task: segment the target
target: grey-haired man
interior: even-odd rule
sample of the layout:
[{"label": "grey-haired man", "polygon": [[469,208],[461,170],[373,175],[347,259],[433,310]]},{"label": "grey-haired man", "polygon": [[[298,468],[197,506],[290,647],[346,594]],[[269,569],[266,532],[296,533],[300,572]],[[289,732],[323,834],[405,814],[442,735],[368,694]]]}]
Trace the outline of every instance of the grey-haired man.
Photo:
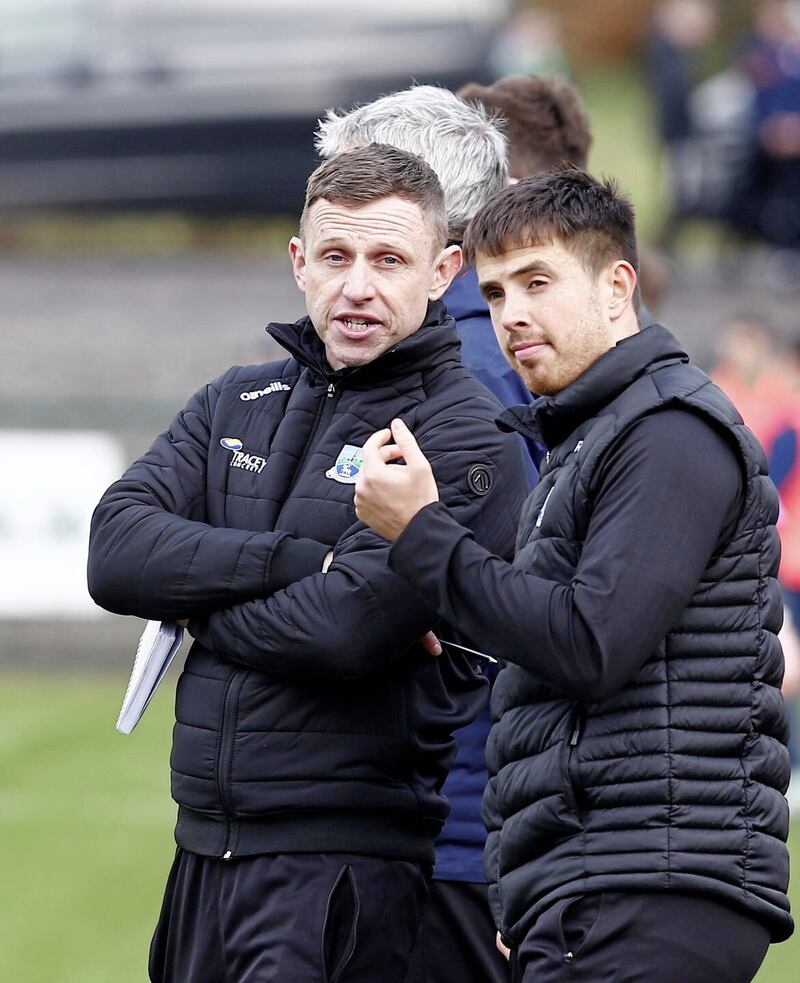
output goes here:
[{"label": "grey-haired man", "polygon": [[[495,929],[488,903],[482,853],[486,835],[479,809],[486,780],[485,745],[490,725],[488,700],[476,720],[458,733],[458,751],[443,790],[452,810],[437,841],[434,875],[407,983],[446,983],[457,979],[462,983],[502,983],[508,979],[508,965],[495,948]],[[421,156],[435,170],[445,194],[450,241],[460,243],[470,218],[508,182],[506,139],[485,108],[467,104],[447,89],[421,84],[383,97],[344,114],[329,111],[318,127],[316,147],[323,158],[350,148],[379,141]],[[530,402],[531,397],[497,348],[486,303],[480,294],[474,270],[468,266],[456,276],[443,298],[449,314],[455,317],[464,365],[505,405]],[[526,447],[525,457],[531,485],[535,482],[534,449]],[[495,671],[487,668],[487,675],[493,680]]]}]

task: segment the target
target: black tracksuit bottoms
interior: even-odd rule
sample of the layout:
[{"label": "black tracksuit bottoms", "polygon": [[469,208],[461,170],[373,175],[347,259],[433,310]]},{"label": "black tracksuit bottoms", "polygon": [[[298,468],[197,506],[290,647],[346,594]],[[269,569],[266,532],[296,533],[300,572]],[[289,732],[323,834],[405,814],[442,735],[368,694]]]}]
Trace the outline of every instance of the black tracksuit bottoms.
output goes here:
[{"label": "black tracksuit bottoms", "polygon": [[511,958],[511,983],[750,983],[763,960],[770,941],[769,929],[745,913],[709,898],[672,893],[634,894],[611,892],[563,900],[544,911]]},{"label": "black tracksuit bottoms", "polygon": [[430,872],[416,863],[350,854],[279,854],[227,860],[204,857],[178,849],[169,877],[160,918],[151,944],[149,970],[152,983],[403,983],[419,925]]},{"label": "black tracksuit bottoms", "polygon": [[489,907],[487,885],[455,881],[433,880],[424,908],[422,923],[412,955],[406,983],[510,983],[509,964],[496,947],[496,930]]}]

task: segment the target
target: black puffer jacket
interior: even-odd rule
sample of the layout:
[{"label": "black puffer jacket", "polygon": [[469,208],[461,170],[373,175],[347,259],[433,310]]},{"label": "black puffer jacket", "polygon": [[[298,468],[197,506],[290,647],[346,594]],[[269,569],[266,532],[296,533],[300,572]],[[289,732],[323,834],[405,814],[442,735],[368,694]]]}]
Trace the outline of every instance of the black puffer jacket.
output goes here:
[{"label": "black puffer jacket", "polygon": [[[172,790],[180,807],[176,839],[187,850],[221,856],[283,851],[351,851],[433,862],[433,844],[448,808],[439,791],[455,748],[450,733],[476,712],[484,682],[459,654],[432,659],[415,642],[437,619],[423,599],[386,565],[388,544],[356,522],[352,501],[358,450],[373,431],[402,415],[432,461],[442,498],[489,549],[510,556],[527,483],[517,440],[496,430],[497,404],[460,363],[456,330],[440,304],[431,304],[424,327],[368,366],[333,372],[309,320],[269,329],[294,357],[280,363],[233,369],[198,393],[146,455],[106,492],[93,517],[89,564],[90,591],[99,604],[118,613],[165,619],[190,617],[194,644],[179,682],[172,759]],[[329,547],[336,555],[327,575],[319,572]]]},{"label": "black puffer jacket", "polygon": [[421,510],[391,548],[390,565],[417,587],[444,618],[458,622],[467,637],[505,661],[492,692],[493,726],[486,749],[490,778],[483,801],[488,834],[485,857],[494,917],[507,940],[518,945],[542,911],[559,899],[604,891],[697,893],[743,909],[769,926],[775,941],[792,933],[788,899],[787,723],[780,688],[784,661],[777,637],[783,612],[778,582],[777,494],[767,475],[763,452],[725,395],[695,368],[666,329],[655,324],[616,345],[559,394],[504,413],[500,419],[550,447],[538,485],[525,505],[514,566],[490,557],[438,502]]},{"label": "black puffer jacket", "polygon": [[[775,527],[779,505],[762,450],[726,396],[692,365],[665,329],[654,326],[593,367],[580,382],[535,410],[540,427],[559,428],[565,437],[549,454],[538,485],[524,509],[515,567],[565,586],[574,583],[591,516],[595,475],[616,439],[644,416],[667,406],[682,406],[731,436],[745,477],[744,504],[732,535],[712,556],[688,606],[632,681],[610,695],[560,693],[521,667],[507,666],[492,691],[493,728],[486,753],[492,778],[485,794],[484,815],[490,828],[486,852],[493,905],[504,935],[519,941],[539,914],[557,899],[590,892],[672,890],[709,896],[745,909],[769,926],[776,942],[793,931],[788,902],[788,809],[784,795],[788,782],[787,724],[780,688],[784,664],[777,635],[783,614],[776,578],[780,548]],[[614,386],[614,367],[635,379],[605,404],[597,405],[597,392]],[[522,412],[515,420],[527,432]]]}]

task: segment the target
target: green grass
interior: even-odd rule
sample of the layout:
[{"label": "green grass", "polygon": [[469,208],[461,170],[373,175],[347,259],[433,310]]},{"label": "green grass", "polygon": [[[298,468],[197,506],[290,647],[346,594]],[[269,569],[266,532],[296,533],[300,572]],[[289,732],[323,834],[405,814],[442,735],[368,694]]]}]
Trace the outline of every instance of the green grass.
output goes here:
[{"label": "green grass", "polygon": [[0,828],[3,843],[0,882],[0,951],[3,962],[2,978],[17,983],[142,983],[146,978],[146,953],[174,847],[171,834],[174,810],[169,795],[168,752],[172,712],[171,693],[161,691],[133,736],[124,737],[113,730],[125,680],[54,676],[3,679],[0,689]]},{"label": "green grass", "polygon": [[[54,675],[4,677],[0,683],[0,859],[0,949],[3,979],[17,983],[145,983],[146,954],[173,851],[172,830],[174,811],[169,795],[168,754],[172,716],[172,685],[164,685],[135,732],[127,738],[114,732],[114,723],[125,680],[116,678]],[[757,983],[795,983],[800,962],[800,937],[772,949]],[[800,824],[794,823],[791,842],[792,854],[800,859]],[[800,910],[800,890],[793,884],[794,906]]]}]

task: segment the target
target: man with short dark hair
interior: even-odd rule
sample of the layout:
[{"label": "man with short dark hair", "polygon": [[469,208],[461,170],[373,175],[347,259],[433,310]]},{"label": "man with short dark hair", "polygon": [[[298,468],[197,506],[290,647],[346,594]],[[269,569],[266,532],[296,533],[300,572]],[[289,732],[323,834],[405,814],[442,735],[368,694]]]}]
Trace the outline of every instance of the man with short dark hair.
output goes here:
[{"label": "man with short dark hair", "polygon": [[471,658],[452,647],[435,659],[417,642],[438,621],[427,601],[387,567],[388,544],[356,521],[352,496],[367,436],[399,414],[416,430],[452,510],[488,548],[507,556],[513,551],[514,525],[527,486],[518,442],[495,429],[496,404],[460,363],[455,329],[439,300],[460,265],[460,247],[447,245],[443,192],[424,161],[390,147],[373,145],[327,162],[310,177],[300,234],[289,243],[294,275],[310,314],[295,324],[268,327],[291,357],[266,365],[233,368],[198,393],[145,455],[105,493],[93,517],[89,564],[89,588],[97,603],[118,613],[156,619],[186,619],[195,641],[178,684],[172,755],[172,792],[179,806],[176,856],[151,950],[150,975],[158,983],[322,983],[335,980],[402,983],[418,926],[434,849],[448,807],[440,791],[454,751],[452,732],[477,713],[486,684]]},{"label": "man with short dark hair", "polygon": [[470,82],[457,91],[457,95],[466,102],[478,105],[503,119],[509,150],[509,173],[513,182],[551,169],[567,163],[585,170],[592,139],[590,123],[577,92],[567,80],[561,77],[507,76],[488,86]]},{"label": "man with short dark hair", "polygon": [[489,830],[485,857],[493,911],[517,979],[530,983],[611,979],[645,983],[745,983],[753,978],[770,943],[793,933],[788,900],[787,724],[782,699],[781,602],[778,584],[777,498],[762,450],[726,396],[693,366],[670,333],[658,324],[640,330],[635,307],[636,261],[633,209],[614,187],[577,170],[564,170],[510,186],[476,215],[465,236],[465,255],[474,261],[500,347],[539,400],[502,415],[502,425],[539,438],[548,448],[539,483],[524,506],[513,567],[480,546],[443,503],[423,453],[402,420],[369,439],[356,492],[357,515],[394,544],[388,563],[480,648],[506,663],[494,685],[484,814]]}]

